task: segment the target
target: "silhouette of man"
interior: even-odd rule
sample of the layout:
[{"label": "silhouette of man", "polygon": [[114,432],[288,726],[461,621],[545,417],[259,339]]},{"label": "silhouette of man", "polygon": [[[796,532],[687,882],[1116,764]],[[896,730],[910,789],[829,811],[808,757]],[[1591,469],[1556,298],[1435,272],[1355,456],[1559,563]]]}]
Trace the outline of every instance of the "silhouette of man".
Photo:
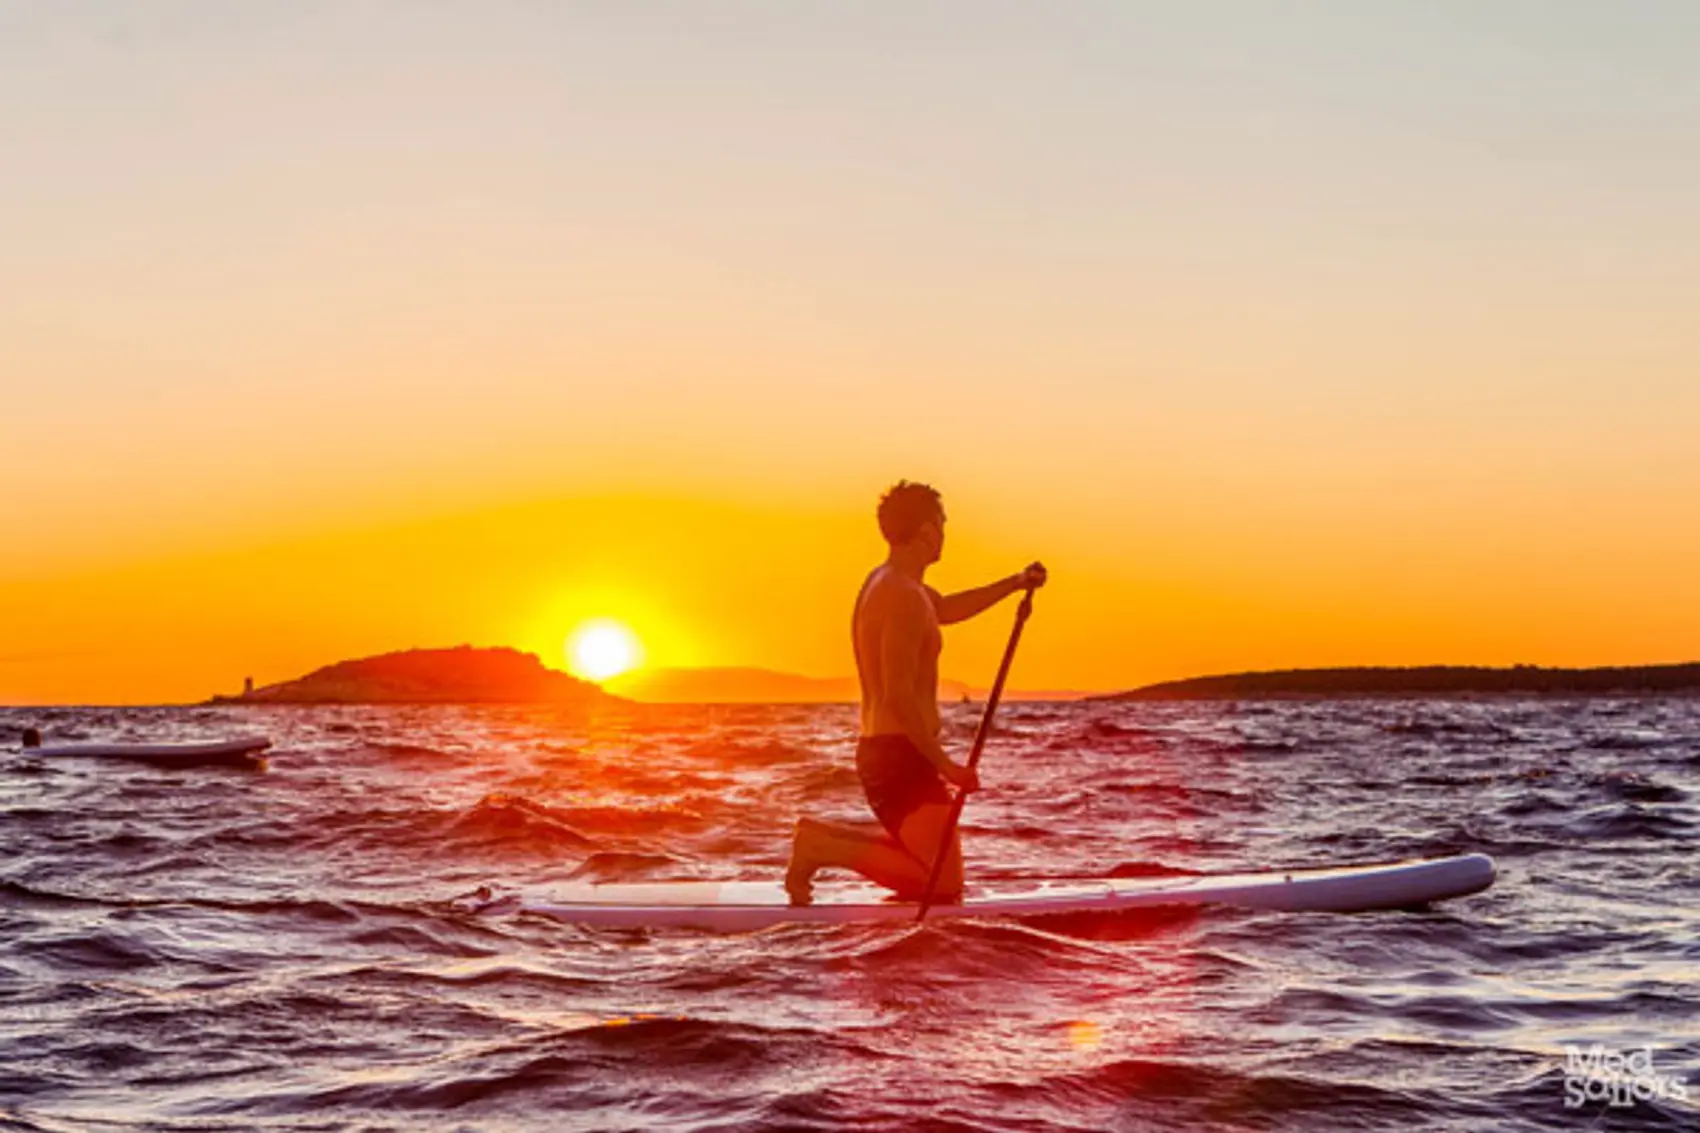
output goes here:
[{"label": "silhouette of man", "polygon": [[[939,740],[940,719],[936,700],[940,627],[974,617],[1014,592],[1045,585],[1046,569],[1037,561],[1019,573],[975,589],[944,596],[924,583],[925,571],[942,555],[945,517],[939,493],[928,485],[901,481],[883,496],[876,515],[890,549],[887,559],[866,577],[853,609],[852,634],[861,695],[861,721],[855,762],[869,803],[882,828],[799,818],[784,886],[795,904],[809,903],[814,873],[833,866],[854,871],[910,900],[920,900],[944,835],[952,800],[945,783],[970,792],[979,786],[971,770],[949,759]],[[961,896],[963,874],[959,839],[953,831],[939,880],[937,899],[948,902]]]}]

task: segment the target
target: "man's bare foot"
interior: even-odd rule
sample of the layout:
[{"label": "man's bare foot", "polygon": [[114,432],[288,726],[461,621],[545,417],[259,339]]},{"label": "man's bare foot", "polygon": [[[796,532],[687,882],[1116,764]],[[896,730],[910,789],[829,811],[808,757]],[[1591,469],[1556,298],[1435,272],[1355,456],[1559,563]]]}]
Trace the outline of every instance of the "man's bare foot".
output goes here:
[{"label": "man's bare foot", "polygon": [[784,886],[793,905],[809,905],[812,899],[812,878],[818,867],[813,862],[813,856],[804,845],[805,838],[809,836],[810,828],[819,825],[806,818],[800,818],[796,824],[791,859],[785,877]]},{"label": "man's bare foot", "polygon": [[802,870],[794,863],[787,871],[784,884],[792,905],[805,906],[812,903],[812,880],[813,870]]}]

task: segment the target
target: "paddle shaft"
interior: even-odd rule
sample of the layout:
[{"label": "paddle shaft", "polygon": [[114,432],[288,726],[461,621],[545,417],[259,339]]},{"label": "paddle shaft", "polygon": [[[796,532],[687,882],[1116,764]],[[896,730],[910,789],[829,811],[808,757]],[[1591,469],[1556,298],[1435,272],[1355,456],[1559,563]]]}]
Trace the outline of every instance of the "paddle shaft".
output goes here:
[{"label": "paddle shaft", "polygon": [[[1013,628],[978,727],[967,764],[969,771],[976,770],[986,741],[990,733],[993,718],[1025,623],[1032,611],[1033,588],[1028,587],[1018,608]],[[918,910],[917,922],[923,921],[932,903],[947,852],[961,817],[968,792],[960,789],[955,796]]]}]

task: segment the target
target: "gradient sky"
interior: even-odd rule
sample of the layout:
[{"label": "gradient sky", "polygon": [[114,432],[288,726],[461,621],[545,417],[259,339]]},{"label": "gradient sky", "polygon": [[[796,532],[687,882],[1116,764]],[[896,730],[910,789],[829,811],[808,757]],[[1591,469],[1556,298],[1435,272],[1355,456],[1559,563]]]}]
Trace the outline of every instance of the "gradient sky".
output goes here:
[{"label": "gradient sky", "polygon": [[[898,475],[935,481],[953,518],[939,585],[970,585],[1042,556],[1053,570],[1012,679],[1025,687],[1116,687],[1209,671],[1330,663],[1635,663],[1700,657],[1700,317],[1700,5],[1681,2],[730,3],[0,2],[0,702],[183,700],[407,645],[516,644],[561,664],[560,639],[584,617],[629,621],[657,664],[752,664],[825,676],[849,671],[846,622],[856,583],[881,552],[870,508]],[[1007,610],[947,635],[945,673],[983,684],[1007,634]]]}]

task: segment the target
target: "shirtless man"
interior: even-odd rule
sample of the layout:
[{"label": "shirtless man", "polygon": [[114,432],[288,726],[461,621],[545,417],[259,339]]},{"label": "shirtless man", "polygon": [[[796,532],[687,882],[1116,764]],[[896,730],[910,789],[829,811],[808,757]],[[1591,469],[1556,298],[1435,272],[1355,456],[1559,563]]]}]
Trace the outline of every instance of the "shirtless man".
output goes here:
[{"label": "shirtless man", "polygon": [[[836,867],[852,870],[912,901],[921,899],[948,821],[951,802],[945,783],[970,792],[979,786],[971,770],[949,759],[939,740],[940,721],[936,698],[940,627],[974,617],[1013,593],[1045,584],[1045,568],[1036,562],[1018,574],[972,590],[943,596],[923,582],[927,567],[939,560],[943,545],[945,516],[938,493],[927,485],[901,481],[881,499],[877,520],[890,548],[889,557],[866,578],[857,599],[851,627],[861,693],[861,722],[855,762],[869,803],[883,828],[799,819],[785,884],[794,904],[810,901],[812,877],[818,869]],[[962,893],[963,873],[959,839],[953,831],[938,885],[937,899],[948,902]]]}]

